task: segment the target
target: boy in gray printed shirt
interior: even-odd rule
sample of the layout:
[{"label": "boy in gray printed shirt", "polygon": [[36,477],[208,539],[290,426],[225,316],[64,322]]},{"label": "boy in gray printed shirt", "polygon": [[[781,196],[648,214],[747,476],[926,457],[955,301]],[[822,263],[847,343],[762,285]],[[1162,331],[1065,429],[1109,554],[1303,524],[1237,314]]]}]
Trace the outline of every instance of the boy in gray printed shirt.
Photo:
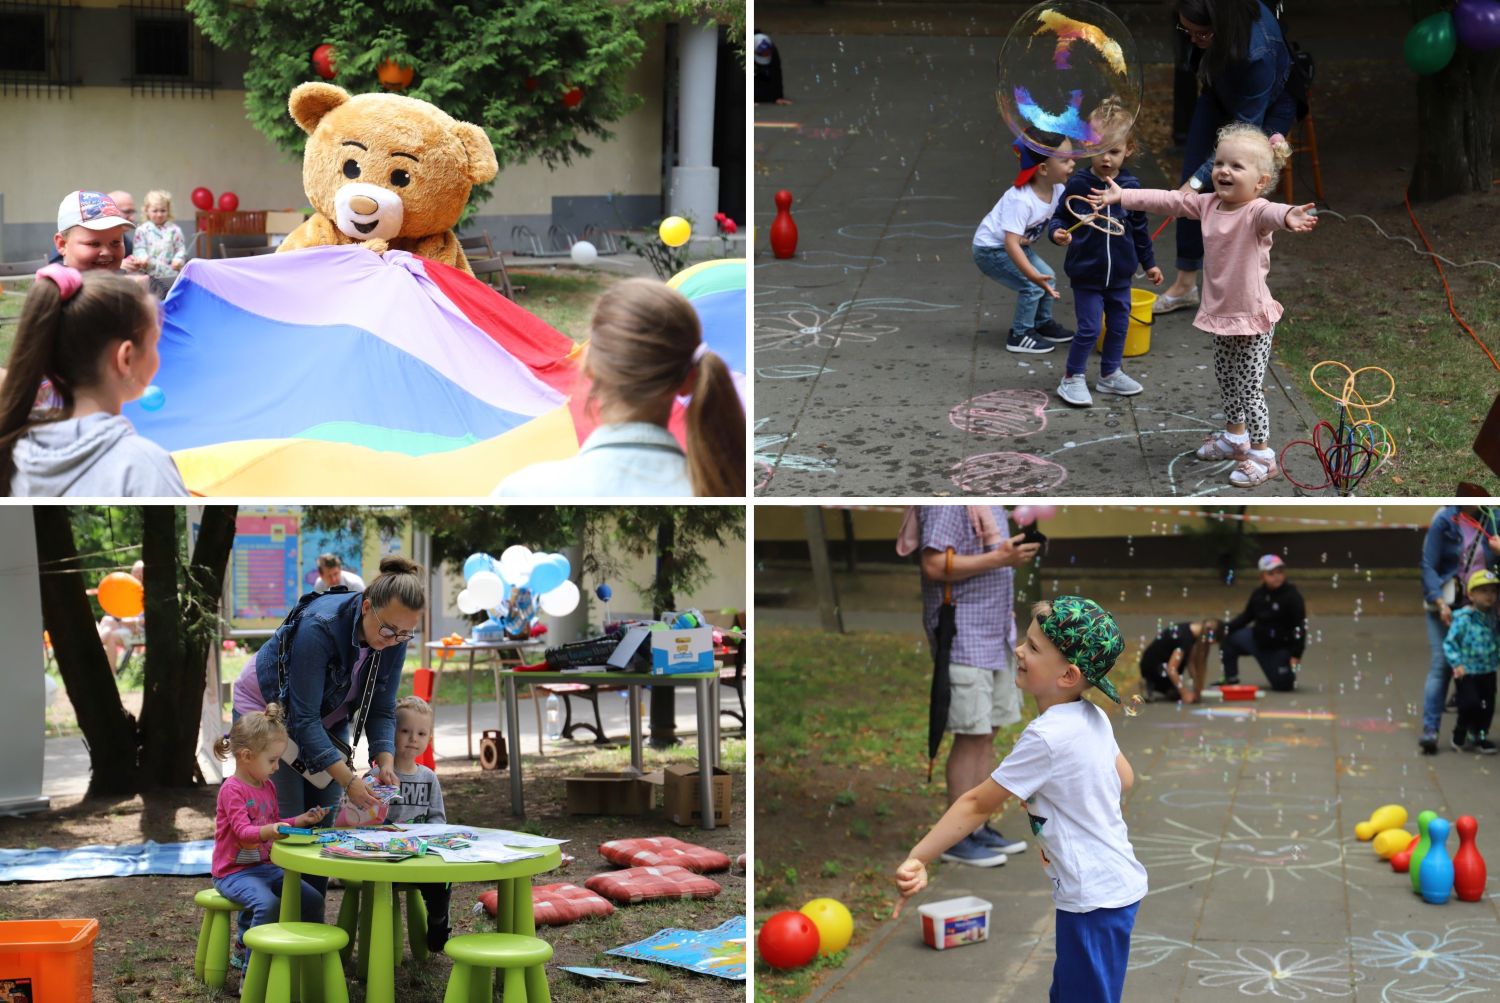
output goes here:
[{"label": "boy in gray printed shirt", "polygon": [[[394,770],[400,782],[401,802],[390,805],[387,821],[396,824],[443,823],[447,822],[440,783],[434,770],[414,762],[427,748],[433,732],[433,710],[427,702],[416,696],[407,696],[398,701],[396,708],[395,756]],[[427,908],[427,947],[434,954],[441,952],[450,934],[449,918],[450,886],[442,883],[421,883],[417,886]]]}]

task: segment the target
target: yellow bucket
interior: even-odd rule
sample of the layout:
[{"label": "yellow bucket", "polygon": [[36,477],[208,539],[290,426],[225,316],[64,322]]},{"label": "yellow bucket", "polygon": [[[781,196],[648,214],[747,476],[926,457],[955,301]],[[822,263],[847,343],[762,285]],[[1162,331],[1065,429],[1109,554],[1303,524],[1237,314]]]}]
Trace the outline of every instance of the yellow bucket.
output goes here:
[{"label": "yellow bucket", "polygon": [[[1123,354],[1128,358],[1145,354],[1150,350],[1151,327],[1154,319],[1152,308],[1157,298],[1156,294],[1145,289],[1132,288],[1129,321]],[[1096,341],[1095,352],[1102,353],[1104,326],[1101,320],[1099,339]]]}]

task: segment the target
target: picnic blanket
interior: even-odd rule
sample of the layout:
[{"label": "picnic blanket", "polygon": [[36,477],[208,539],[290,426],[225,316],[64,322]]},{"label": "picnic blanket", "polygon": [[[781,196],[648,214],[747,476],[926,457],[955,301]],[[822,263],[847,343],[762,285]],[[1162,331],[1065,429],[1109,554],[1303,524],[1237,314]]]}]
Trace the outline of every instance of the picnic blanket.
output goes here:
[{"label": "picnic blanket", "polygon": [[153,841],[130,845],[92,845],[64,850],[49,848],[25,849],[0,849],[0,882],[41,881],[60,881],[86,878],[149,875],[207,875],[211,873],[212,839],[187,842],[161,844]]}]

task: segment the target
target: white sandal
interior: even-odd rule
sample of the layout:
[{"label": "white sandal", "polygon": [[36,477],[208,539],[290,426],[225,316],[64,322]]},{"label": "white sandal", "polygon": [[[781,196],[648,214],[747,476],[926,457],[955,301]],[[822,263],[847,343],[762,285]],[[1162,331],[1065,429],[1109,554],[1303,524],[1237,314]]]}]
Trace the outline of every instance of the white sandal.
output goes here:
[{"label": "white sandal", "polygon": [[1229,440],[1223,432],[1206,437],[1195,453],[1198,459],[1206,461],[1215,461],[1232,459],[1241,460],[1249,456],[1249,442],[1236,444]]},{"label": "white sandal", "polygon": [[1230,475],[1231,486],[1247,489],[1256,487],[1279,476],[1280,471],[1274,455],[1266,461],[1252,454],[1240,461]]}]

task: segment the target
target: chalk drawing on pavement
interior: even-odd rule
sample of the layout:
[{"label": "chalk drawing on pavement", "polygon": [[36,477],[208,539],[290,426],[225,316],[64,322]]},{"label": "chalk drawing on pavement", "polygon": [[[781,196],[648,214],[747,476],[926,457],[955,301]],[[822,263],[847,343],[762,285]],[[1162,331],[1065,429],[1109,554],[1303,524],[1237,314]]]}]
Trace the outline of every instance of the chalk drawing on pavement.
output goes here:
[{"label": "chalk drawing on pavement", "polygon": [[815,365],[787,364],[770,366],[756,367],[755,374],[757,378],[771,380],[791,380],[812,378],[822,374],[834,372],[831,368]]},{"label": "chalk drawing on pavement", "polygon": [[785,453],[777,454],[777,449],[789,445],[797,433],[763,433],[763,429],[770,422],[771,418],[758,418],[755,423],[754,450],[754,459],[756,463],[780,469],[823,474],[834,473],[836,469],[835,460]]},{"label": "chalk drawing on pavement", "polygon": [[927,312],[950,309],[954,306],[896,297],[872,297],[841,302],[832,309],[804,302],[772,303],[757,307],[754,313],[754,337],[756,352],[783,351],[798,351],[809,348],[831,349],[845,343],[869,343],[901,330],[897,325],[881,322],[881,316],[885,311],[906,312]]},{"label": "chalk drawing on pavement", "polygon": [[1001,496],[1008,495],[1043,495],[1051,493],[1067,479],[1067,470],[1059,464],[1027,453],[1011,452],[996,452],[969,457],[950,468],[950,478],[959,489],[969,494]]},{"label": "chalk drawing on pavement", "polygon": [[1195,945],[1190,942],[1155,934],[1144,934],[1137,932],[1131,936],[1128,970],[1137,970],[1154,966],[1181,951],[1198,952],[1212,958],[1219,957],[1215,952]]},{"label": "chalk drawing on pavement", "polygon": [[[1131,837],[1141,863],[1180,875],[1183,880],[1159,886],[1154,883],[1147,895],[1156,895],[1192,884],[1208,876],[1222,874],[1247,880],[1264,876],[1266,904],[1274,904],[1277,879],[1303,881],[1310,877],[1323,877],[1342,886],[1343,848],[1336,835],[1337,820],[1310,834],[1263,833],[1236,815],[1230,816],[1233,824],[1226,832],[1202,830],[1169,817],[1160,818],[1161,827]],[[1352,884],[1348,887],[1369,896],[1369,891]]]},{"label": "chalk drawing on pavement", "polygon": [[970,239],[975,229],[972,223],[958,224],[936,221],[919,222],[890,224],[882,223],[863,223],[849,224],[838,229],[837,233],[841,236],[854,239],[869,239],[878,240],[908,238],[929,240]]},{"label": "chalk drawing on pavement", "polygon": [[795,258],[779,259],[757,263],[755,267],[759,269],[782,266],[806,269],[843,269],[845,273],[853,269],[873,269],[885,266],[889,262],[886,257],[878,255],[857,255],[825,250],[810,250],[799,253]]},{"label": "chalk drawing on pavement", "polygon": [[1035,390],[1006,389],[993,391],[974,397],[955,406],[949,412],[949,422],[961,431],[980,437],[1021,437],[1045,430],[1047,426],[1046,409],[1049,397],[1046,392]]},{"label": "chalk drawing on pavement", "polygon": [[1332,811],[1337,799],[1291,793],[1267,793],[1216,789],[1169,789],[1157,798],[1158,802],[1175,808],[1190,809],[1210,807],[1233,807],[1240,813],[1298,811],[1315,812],[1325,814]]},{"label": "chalk drawing on pavement", "polygon": [[1441,933],[1419,930],[1397,931],[1375,930],[1370,937],[1350,937],[1349,942],[1355,963],[1373,968],[1392,969],[1401,974],[1426,976],[1447,983],[1465,983],[1477,980],[1500,983],[1500,958],[1494,938],[1497,932],[1494,920],[1482,920],[1488,926],[1475,926],[1472,922],[1451,924]]},{"label": "chalk drawing on pavement", "polygon": [[1363,973],[1350,968],[1346,957],[1336,954],[1317,956],[1302,948],[1290,948],[1273,954],[1255,947],[1241,947],[1236,949],[1234,958],[1196,959],[1187,962],[1192,971],[1203,973],[1197,983],[1206,988],[1236,988],[1240,994],[1250,996],[1270,996],[1294,1000],[1305,1000],[1315,997],[1347,997],[1355,992],[1352,982],[1363,981]]}]

